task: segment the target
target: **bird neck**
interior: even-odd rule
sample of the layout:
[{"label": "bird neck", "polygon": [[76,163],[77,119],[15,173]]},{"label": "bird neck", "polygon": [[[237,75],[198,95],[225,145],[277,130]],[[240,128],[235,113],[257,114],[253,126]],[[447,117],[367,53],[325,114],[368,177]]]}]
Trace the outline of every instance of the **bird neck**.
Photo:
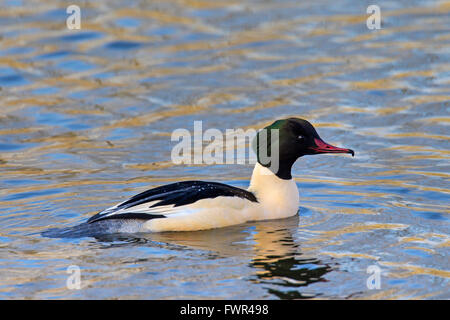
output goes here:
[{"label": "bird neck", "polygon": [[270,218],[280,218],[286,215],[288,216],[294,214],[298,211],[299,201],[299,195],[297,185],[293,179],[284,179],[280,178],[269,169],[256,162],[253,172],[248,190],[253,193],[254,193],[259,202],[265,207],[270,215]]}]

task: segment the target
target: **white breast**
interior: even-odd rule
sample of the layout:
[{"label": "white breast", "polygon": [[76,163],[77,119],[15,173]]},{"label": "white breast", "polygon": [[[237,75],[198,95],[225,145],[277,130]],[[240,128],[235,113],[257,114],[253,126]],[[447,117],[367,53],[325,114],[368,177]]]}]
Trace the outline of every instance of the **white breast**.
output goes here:
[{"label": "white breast", "polygon": [[262,207],[259,212],[255,212],[254,220],[259,220],[283,218],[295,215],[298,211],[299,205],[299,195],[297,185],[293,179],[285,180],[277,177],[273,172],[257,163],[254,169],[248,190],[254,193]]}]

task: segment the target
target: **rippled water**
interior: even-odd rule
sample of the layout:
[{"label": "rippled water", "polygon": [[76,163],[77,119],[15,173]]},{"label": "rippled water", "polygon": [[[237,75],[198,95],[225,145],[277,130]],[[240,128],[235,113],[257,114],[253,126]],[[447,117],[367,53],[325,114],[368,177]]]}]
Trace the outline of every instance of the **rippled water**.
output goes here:
[{"label": "rippled water", "polygon": [[[189,0],[157,1],[83,1],[81,30],[66,30],[66,8],[71,2],[9,0],[0,5],[0,298],[137,298],[141,299],[204,298],[340,298],[449,299],[449,201],[450,1],[375,1],[381,7],[382,30],[368,30],[366,8],[374,1],[217,1]],[[299,116],[311,121],[326,141],[356,150],[356,157],[330,155],[300,158],[292,171],[300,189],[301,203],[299,218],[253,223],[204,232],[155,234],[139,237],[48,239],[39,234],[46,228],[75,225],[99,211],[145,189],[178,180],[197,179],[219,181],[242,187],[247,186],[252,168],[247,165],[173,165],[170,161],[172,131],[177,128],[193,129],[193,120],[203,120],[203,128],[260,128],[280,117]],[[81,290],[70,290],[65,286],[70,264],[81,268]],[[380,267],[381,289],[367,288],[368,266]]]}]

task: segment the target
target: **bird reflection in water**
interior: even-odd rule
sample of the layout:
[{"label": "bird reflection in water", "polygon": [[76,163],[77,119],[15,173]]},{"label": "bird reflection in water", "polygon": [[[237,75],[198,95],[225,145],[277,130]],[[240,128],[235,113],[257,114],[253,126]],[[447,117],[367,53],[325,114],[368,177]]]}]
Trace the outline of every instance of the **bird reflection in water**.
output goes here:
[{"label": "bird reflection in water", "polygon": [[294,239],[294,234],[298,233],[298,223],[299,217],[297,216],[291,218],[256,224],[254,235],[254,256],[249,264],[257,271],[250,281],[267,284],[266,288],[271,295],[274,295],[281,299],[304,299],[317,297],[317,295],[309,293],[303,292],[302,288],[305,289],[310,284],[321,281],[326,281],[323,276],[332,270],[331,266],[322,262],[318,259],[314,257],[303,257],[298,240]]},{"label": "bird reflection in water", "polygon": [[270,284],[272,287],[268,288],[268,292],[282,299],[307,299],[316,297],[317,295],[309,293],[303,293],[300,287],[306,287],[312,283],[323,281],[327,281],[322,277],[333,269],[328,265],[322,264],[320,260],[314,258],[308,259],[304,259],[297,257],[271,256],[266,259],[256,260],[252,261],[252,266],[261,269],[256,275],[260,283]]},{"label": "bird reflection in water", "polygon": [[314,257],[305,257],[300,248],[300,241],[293,236],[299,233],[299,215],[290,218],[266,221],[252,222],[240,225],[224,228],[203,231],[187,232],[170,232],[138,234],[75,234],[79,237],[94,236],[103,249],[126,246],[145,246],[160,247],[171,250],[200,250],[202,255],[208,259],[235,257],[248,262],[248,266],[254,269],[254,273],[247,275],[245,279],[253,283],[262,283],[270,296],[275,296],[281,299],[304,299],[317,297],[317,295],[306,292],[309,285],[313,283],[326,281],[324,275],[332,270],[331,266]]}]

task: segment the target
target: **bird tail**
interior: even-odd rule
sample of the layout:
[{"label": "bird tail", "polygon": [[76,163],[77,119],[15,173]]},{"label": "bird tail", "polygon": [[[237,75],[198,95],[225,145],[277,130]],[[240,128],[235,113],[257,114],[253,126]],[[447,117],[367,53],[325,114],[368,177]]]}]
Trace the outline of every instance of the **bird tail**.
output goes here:
[{"label": "bird tail", "polygon": [[43,231],[41,235],[48,238],[71,238],[94,237],[104,236],[106,235],[122,233],[136,233],[141,231],[144,220],[119,220],[104,220],[92,223],[82,223],[75,226],[63,228],[53,228]]}]

